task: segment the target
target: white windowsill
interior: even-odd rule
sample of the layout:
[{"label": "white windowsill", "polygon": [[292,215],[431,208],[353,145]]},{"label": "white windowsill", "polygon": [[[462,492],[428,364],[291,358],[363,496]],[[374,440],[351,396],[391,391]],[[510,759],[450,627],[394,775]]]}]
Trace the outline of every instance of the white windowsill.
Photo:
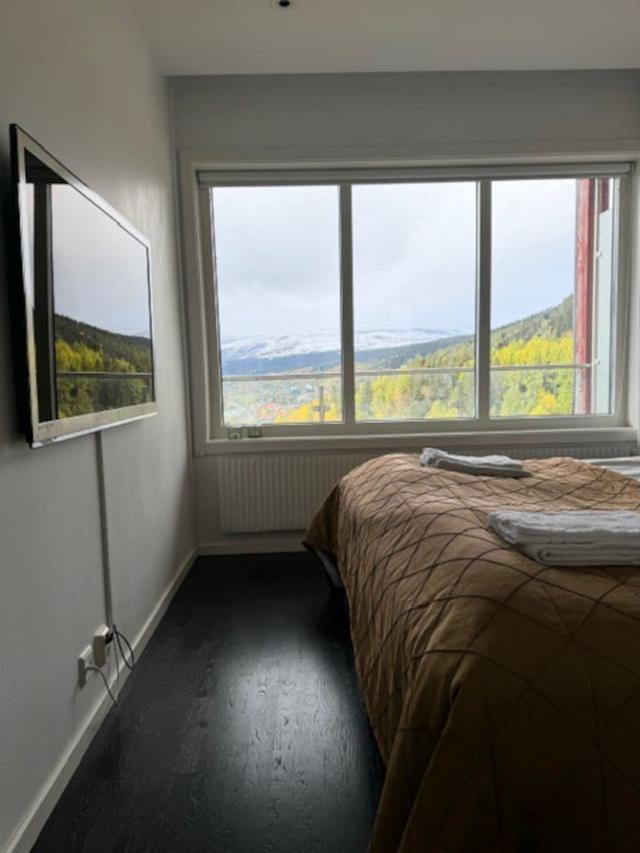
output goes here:
[{"label": "white windowsill", "polygon": [[415,450],[427,445],[449,448],[463,447],[467,449],[489,447],[583,446],[636,441],[638,434],[635,428],[628,426],[610,426],[612,427],[482,431],[362,435],[346,435],[284,436],[252,439],[246,438],[234,440],[224,439],[209,440],[196,452],[197,456],[249,454],[277,452],[316,451],[347,451],[354,452],[378,449],[399,450]]}]

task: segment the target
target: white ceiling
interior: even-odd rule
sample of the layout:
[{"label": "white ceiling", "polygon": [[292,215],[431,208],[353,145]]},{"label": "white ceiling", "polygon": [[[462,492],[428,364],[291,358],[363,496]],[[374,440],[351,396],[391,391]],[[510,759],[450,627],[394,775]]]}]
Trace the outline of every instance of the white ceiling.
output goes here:
[{"label": "white ceiling", "polygon": [[640,68],[640,0],[294,0],[290,10],[273,9],[272,0],[132,0],[156,60],[166,74],[236,74],[352,72],[385,71]]}]

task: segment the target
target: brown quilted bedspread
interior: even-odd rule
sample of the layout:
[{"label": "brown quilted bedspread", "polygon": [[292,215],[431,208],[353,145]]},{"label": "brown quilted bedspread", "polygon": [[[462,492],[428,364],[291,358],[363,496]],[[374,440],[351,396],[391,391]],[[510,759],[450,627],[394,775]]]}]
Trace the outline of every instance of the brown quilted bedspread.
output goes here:
[{"label": "brown quilted bedspread", "polygon": [[631,568],[556,569],[542,566],[511,549],[487,528],[487,512],[500,508],[536,510],[602,508],[640,510],[640,484],[618,474],[570,459],[535,460],[524,463],[533,476],[519,480],[473,476],[420,467],[417,456],[394,454],[364,464],[342,479],[328,497],[307,534],[307,543],[335,554],[348,598],[357,670],[369,715],[387,770],[371,841],[372,852],[542,851],[565,852],[640,851],[640,570]]}]

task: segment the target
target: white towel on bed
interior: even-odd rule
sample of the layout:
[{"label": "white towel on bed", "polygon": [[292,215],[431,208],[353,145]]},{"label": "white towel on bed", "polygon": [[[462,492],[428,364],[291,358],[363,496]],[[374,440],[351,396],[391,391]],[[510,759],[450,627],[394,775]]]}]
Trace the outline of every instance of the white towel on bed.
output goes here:
[{"label": "white towel on bed", "polygon": [[640,566],[640,548],[631,548],[626,545],[611,545],[603,546],[566,544],[564,545],[536,545],[524,546],[520,550],[527,556],[540,564],[557,567],[623,566]]},{"label": "white towel on bed", "polygon": [[499,455],[473,456],[457,455],[435,448],[424,448],[420,458],[420,465],[476,475],[491,476],[524,477],[530,475],[523,468],[522,463],[507,456]]},{"label": "white towel on bed", "polygon": [[489,524],[499,536],[531,558],[542,564],[560,566],[629,565],[640,565],[640,513],[629,511],[589,511],[527,512],[506,510],[489,513]]}]

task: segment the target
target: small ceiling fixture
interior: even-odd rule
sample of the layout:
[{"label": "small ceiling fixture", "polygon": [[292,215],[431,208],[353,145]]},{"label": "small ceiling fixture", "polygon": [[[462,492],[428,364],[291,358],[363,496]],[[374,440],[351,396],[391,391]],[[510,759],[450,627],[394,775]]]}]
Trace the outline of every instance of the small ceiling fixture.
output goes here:
[{"label": "small ceiling fixture", "polygon": [[294,5],[294,0],[271,0],[271,4],[274,9],[291,9]]}]

